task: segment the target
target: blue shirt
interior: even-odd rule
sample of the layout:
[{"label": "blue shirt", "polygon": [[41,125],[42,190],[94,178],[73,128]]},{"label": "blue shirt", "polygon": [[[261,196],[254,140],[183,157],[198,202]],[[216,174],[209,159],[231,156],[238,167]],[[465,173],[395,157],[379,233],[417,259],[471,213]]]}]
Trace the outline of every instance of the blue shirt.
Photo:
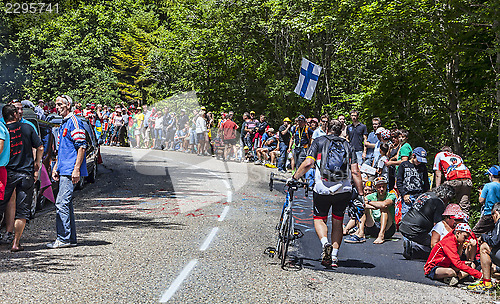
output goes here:
[{"label": "blue shirt", "polygon": [[328,134],[322,130],[322,129],[318,127],[316,130],[315,129],[312,136],[312,140],[317,139],[315,138]]},{"label": "blue shirt", "polygon": [[[367,139],[368,142],[373,144],[377,144],[379,141],[378,137],[376,136],[374,131],[373,131],[369,133]],[[374,148],[367,148],[366,157],[368,159],[370,159],[374,157]]]},{"label": "blue shirt", "polygon": [[500,202],[500,183],[496,182],[492,182],[485,184],[482,191],[481,190],[481,195],[480,197],[485,199],[484,207],[482,216],[483,215],[491,215],[491,212],[493,207],[495,203]]},{"label": "blue shirt", "polygon": [[4,145],[2,153],[0,155],[0,167],[4,167],[9,163],[10,157],[10,137],[9,130],[8,130],[2,117],[0,124],[0,139],[4,139]]},{"label": "blue shirt", "polygon": [[[72,113],[64,118],[59,130],[58,136],[59,146],[57,161],[58,161],[57,170],[60,175],[72,175],[73,170],[76,163],[78,149],[82,147],[86,148],[87,146],[83,122]],[[88,175],[85,154],[80,169],[80,175],[83,177]]]}]

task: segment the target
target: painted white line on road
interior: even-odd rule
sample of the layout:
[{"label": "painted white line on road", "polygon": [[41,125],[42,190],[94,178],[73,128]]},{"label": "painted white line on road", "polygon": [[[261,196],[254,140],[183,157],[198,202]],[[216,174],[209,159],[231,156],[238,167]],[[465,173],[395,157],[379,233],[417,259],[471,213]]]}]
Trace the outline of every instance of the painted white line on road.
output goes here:
[{"label": "painted white line on road", "polygon": [[201,251],[205,251],[209,246],[211,242],[215,236],[219,229],[218,227],[214,227],[202,245],[199,250]]},{"label": "painted white line on road", "polygon": [[221,214],[218,220],[219,221],[223,221],[225,218],[228,212],[230,207],[229,206],[225,206],[222,213]]},{"label": "painted white line on road", "polygon": [[179,275],[165,292],[162,296],[160,300],[160,303],[165,303],[169,301],[172,296],[173,296],[184,280],[186,279],[197,263],[198,261],[199,260],[195,259],[189,262],[183,269]]},{"label": "painted white line on road", "polygon": [[232,191],[228,191],[227,194],[227,200],[225,200],[229,203],[233,202],[232,201]]}]

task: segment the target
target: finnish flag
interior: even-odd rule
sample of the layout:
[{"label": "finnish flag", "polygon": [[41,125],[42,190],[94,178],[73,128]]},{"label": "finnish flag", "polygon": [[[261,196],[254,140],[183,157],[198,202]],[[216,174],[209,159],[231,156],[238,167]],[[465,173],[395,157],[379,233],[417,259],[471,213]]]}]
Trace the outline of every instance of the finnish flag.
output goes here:
[{"label": "finnish flag", "polygon": [[301,68],[300,71],[299,80],[295,89],[294,92],[307,99],[311,100],[312,97],[315,90],[316,86],[322,67],[313,63],[306,59],[302,58]]}]

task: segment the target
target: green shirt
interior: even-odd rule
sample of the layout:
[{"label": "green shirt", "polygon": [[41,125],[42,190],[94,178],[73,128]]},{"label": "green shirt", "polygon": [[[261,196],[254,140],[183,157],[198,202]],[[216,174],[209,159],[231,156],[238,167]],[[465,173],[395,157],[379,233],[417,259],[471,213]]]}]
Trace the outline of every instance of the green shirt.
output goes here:
[{"label": "green shirt", "polygon": [[[377,196],[377,191],[366,196],[366,199],[370,201],[383,201],[388,199],[392,199],[392,204],[388,206],[389,213],[393,222],[395,221],[395,208],[394,203],[396,199],[396,195],[393,193],[388,192],[386,193],[386,197],[380,200]],[[380,209],[369,209],[371,210],[374,221],[379,222],[380,222],[380,219],[381,213]]]},{"label": "green shirt", "polygon": [[407,156],[409,159],[411,155],[413,150],[410,144],[409,143],[405,143],[401,148],[399,151],[399,153],[397,158],[398,162],[403,156]]}]

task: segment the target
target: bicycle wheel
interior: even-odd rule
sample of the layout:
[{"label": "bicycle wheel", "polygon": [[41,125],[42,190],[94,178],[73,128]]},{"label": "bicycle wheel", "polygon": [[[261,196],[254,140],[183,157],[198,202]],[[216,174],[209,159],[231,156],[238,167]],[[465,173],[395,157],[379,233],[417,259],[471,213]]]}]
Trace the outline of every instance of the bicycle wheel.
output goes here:
[{"label": "bicycle wheel", "polygon": [[284,270],[287,257],[287,253],[291,238],[291,222],[292,218],[290,214],[286,214],[285,218],[283,222],[283,232],[281,236],[281,241],[282,245],[280,257],[282,270],[283,268]]}]

